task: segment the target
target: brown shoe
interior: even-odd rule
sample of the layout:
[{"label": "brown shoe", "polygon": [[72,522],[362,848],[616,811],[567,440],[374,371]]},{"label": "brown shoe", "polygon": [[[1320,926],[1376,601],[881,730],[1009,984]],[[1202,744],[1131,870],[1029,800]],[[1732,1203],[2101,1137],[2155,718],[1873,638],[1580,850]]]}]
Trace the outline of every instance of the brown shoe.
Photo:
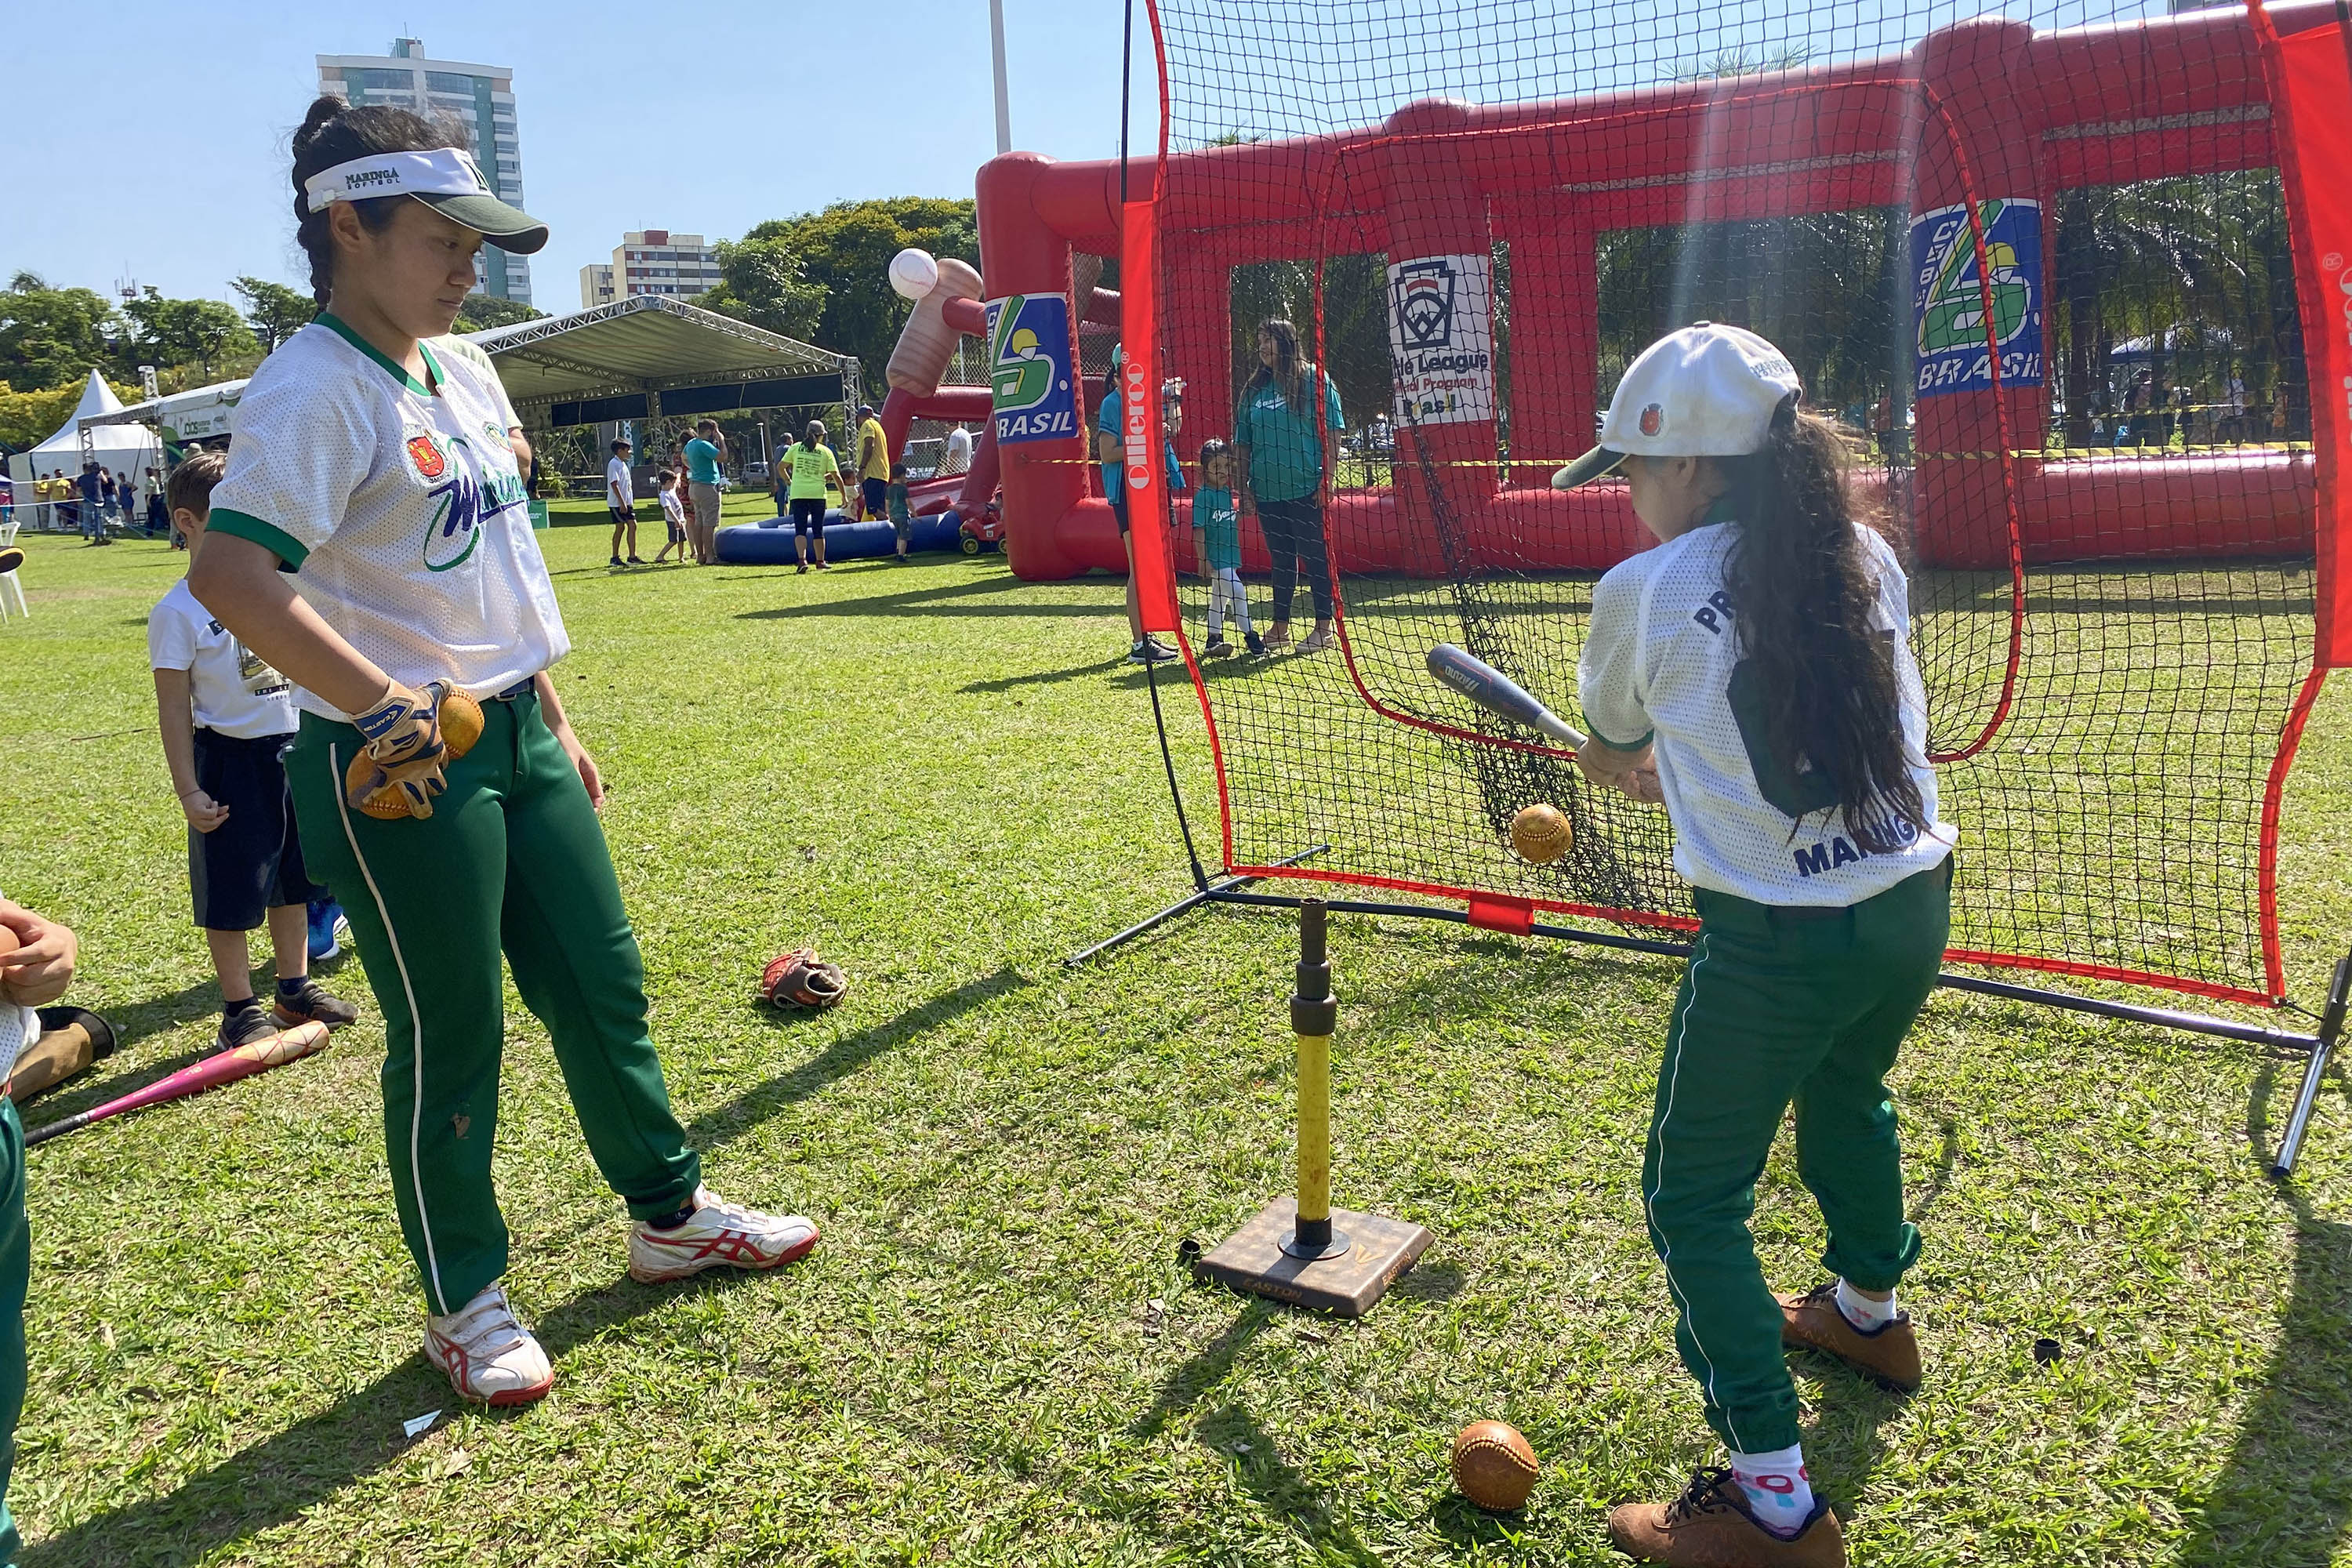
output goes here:
[{"label": "brown shoe", "polygon": [[1664,1504],[1628,1503],[1612,1510],[1608,1519],[1612,1542],[1620,1551],[1635,1559],[1681,1568],[1846,1568],[1841,1523],[1819,1498],[1801,1534],[1787,1540],[1763,1528],[1749,1511],[1744,1494],[1729,1470],[1712,1467],[1699,1468],[1680,1498]]},{"label": "brown shoe", "polygon": [[1917,1390],[1922,1380],[1922,1363],[1916,1337],[1907,1314],[1899,1310],[1892,1321],[1868,1333],[1854,1327],[1836,1304],[1837,1281],[1832,1278],[1806,1294],[1776,1296],[1783,1313],[1783,1343],[1786,1347],[1812,1349],[1832,1355],[1888,1388],[1906,1393]]}]

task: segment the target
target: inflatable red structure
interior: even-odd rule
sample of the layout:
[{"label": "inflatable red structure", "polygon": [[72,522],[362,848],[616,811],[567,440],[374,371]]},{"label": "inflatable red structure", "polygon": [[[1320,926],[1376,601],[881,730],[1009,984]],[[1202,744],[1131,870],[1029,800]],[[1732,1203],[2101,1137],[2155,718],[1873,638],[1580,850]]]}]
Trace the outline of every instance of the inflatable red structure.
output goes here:
[{"label": "inflatable red structure", "polygon": [[[2247,11],[2227,6],[2138,23],[2044,33],[1994,16],[1933,31],[1909,52],[1864,62],[1510,106],[1420,100],[1357,132],[1168,153],[1156,203],[1163,362],[1153,369],[1189,384],[1182,458],[1232,425],[1230,339],[1220,331],[1182,337],[1173,324],[1226,321],[1232,269],[1255,262],[1376,251],[1395,264],[1509,247],[1514,294],[1546,303],[1513,320],[1512,448],[1549,459],[1584,448],[1607,388],[1597,384],[1596,239],[1605,230],[1908,205],[1916,218],[1970,203],[2034,204],[2046,230],[2056,195],[2074,187],[2269,166],[2279,163],[2262,50]],[[2309,554],[2314,549],[2313,456],[2270,449],[2149,460],[2044,458],[2048,403],[2037,366],[2009,365],[1981,388],[1918,399],[1916,545],[1923,561],[1955,566],[2006,566],[2013,534],[2026,561]],[[1554,494],[1535,467],[1499,467],[1494,419],[1432,425],[1424,434],[1450,500],[1482,549],[1527,567],[1601,570],[1645,542],[1620,490]],[[978,174],[979,223],[991,296],[1073,293],[1073,257],[1121,255],[1120,167],[1013,153]],[[1127,563],[1080,434],[999,451],[1010,563],[1021,576],[1045,580]],[[1418,503],[1405,489],[1334,494],[1327,520],[1335,564],[1343,571],[1443,574],[1430,529],[1390,510]],[[2287,36],[2336,24],[2329,3],[2271,6],[2269,24]],[[1077,319],[1113,320],[1116,300],[1092,289]],[[1139,197],[1150,193],[1150,161],[1137,158],[1128,174]],[[1099,401],[1100,382],[1086,383],[1081,411]]]}]

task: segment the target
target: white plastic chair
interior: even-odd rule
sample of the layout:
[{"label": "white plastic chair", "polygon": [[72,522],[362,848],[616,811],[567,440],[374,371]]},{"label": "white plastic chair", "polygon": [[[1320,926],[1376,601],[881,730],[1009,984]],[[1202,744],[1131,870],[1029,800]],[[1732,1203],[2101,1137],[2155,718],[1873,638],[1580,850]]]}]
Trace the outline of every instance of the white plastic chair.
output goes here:
[{"label": "white plastic chair", "polygon": [[16,571],[0,574],[0,621],[4,621],[11,615],[28,616],[30,613]]}]

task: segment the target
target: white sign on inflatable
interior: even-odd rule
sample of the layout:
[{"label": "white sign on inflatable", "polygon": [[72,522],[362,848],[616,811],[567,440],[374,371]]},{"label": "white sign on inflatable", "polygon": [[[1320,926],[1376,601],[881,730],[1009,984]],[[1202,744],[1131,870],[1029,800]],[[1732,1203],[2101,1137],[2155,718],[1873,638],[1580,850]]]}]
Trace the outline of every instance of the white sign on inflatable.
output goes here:
[{"label": "white sign on inflatable", "polygon": [[1390,331],[1397,420],[1400,424],[1439,424],[1489,420],[1494,417],[1493,259],[1490,254],[1427,257],[1388,265],[1391,300]]}]

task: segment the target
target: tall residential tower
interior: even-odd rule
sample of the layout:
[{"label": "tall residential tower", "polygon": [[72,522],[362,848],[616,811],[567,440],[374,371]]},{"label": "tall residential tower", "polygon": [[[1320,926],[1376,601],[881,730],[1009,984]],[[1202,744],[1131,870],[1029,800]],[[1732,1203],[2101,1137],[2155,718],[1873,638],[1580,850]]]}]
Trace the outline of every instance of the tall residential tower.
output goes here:
[{"label": "tall residential tower", "polygon": [[[319,55],[320,91],[340,95],[354,105],[390,105],[455,121],[466,128],[474,157],[499,198],[518,206],[524,205],[511,68],[427,58],[416,38],[397,38],[387,55]],[[528,258],[485,245],[476,260],[478,291],[530,305],[532,297]]]}]

